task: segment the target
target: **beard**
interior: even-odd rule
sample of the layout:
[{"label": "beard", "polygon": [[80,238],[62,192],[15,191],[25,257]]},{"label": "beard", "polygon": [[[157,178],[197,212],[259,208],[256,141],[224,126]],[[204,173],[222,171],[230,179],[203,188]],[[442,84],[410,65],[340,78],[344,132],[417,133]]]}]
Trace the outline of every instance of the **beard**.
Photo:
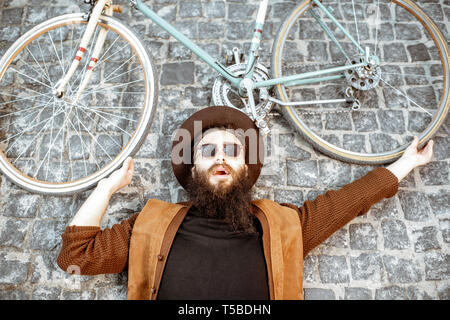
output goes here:
[{"label": "beard", "polygon": [[231,183],[227,184],[221,182],[214,186],[209,181],[210,176],[218,165],[214,165],[205,172],[198,172],[194,166],[195,173],[194,177],[190,177],[186,190],[194,208],[196,208],[201,217],[220,219],[229,224],[231,230],[251,234],[257,233],[254,224],[254,217],[251,212],[251,194],[246,172],[244,169],[237,171],[233,170],[230,166],[224,163],[223,165],[230,173],[233,179]]}]

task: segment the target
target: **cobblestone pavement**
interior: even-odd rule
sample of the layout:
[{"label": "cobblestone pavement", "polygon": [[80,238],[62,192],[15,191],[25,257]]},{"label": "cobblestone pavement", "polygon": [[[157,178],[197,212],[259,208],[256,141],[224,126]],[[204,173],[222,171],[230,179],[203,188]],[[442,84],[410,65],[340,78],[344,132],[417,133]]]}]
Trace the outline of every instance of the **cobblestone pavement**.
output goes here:
[{"label": "cobblestone pavement", "polygon": [[[304,263],[304,299],[450,299],[450,218],[449,133],[442,127],[435,139],[435,157],[428,166],[414,170],[400,185],[398,194],[375,205],[367,214],[352,221],[311,252]],[[17,187],[0,174],[0,299],[126,299],[127,287],[127,273],[93,276],[68,276],[57,267],[56,260],[61,244],[61,234],[90,191],[68,197],[54,197],[31,194]],[[127,7],[120,19],[133,26],[150,49],[160,73],[160,95],[156,118],[146,141],[136,156],[136,174],[131,185],[113,197],[102,223],[102,227],[109,227],[141,209],[149,197],[175,202],[185,199],[185,194],[172,174],[169,158],[172,132],[181,122],[198,109],[210,104],[212,86],[215,77],[208,68],[183,47],[140,15]],[[313,150],[276,111],[271,120],[271,128],[280,131],[278,149],[280,156],[270,164],[268,173],[261,176],[254,189],[254,196],[300,205],[330,188],[337,188],[360,177],[374,167],[349,164],[333,160]],[[155,0],[146,2],[215,57],[224,57],[224,51],[235,46],[248,46],[252,24],[247,19],[256,16],[258,1]],[[79,3],[82,10],[87,7],[81,1],[57,0],[48,1],[24,0],[0,0],[0,53],[25,30],[46,19],[74,9],[74,3]],[[262,48],[270,48],[282,16],[295,3],[291,1],[271,0]],[[437,23],[447,38],[450,30],[450,3],[446,0],[416,1]],[[269,66],[269,51],[261,56]]]}]

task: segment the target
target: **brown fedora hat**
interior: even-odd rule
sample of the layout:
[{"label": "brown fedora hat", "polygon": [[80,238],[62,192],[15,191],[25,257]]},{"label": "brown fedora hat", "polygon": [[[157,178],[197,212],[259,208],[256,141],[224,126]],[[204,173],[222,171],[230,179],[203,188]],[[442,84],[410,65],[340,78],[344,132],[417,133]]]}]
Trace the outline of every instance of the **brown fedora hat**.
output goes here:
[{"label": "brown fedora hat", "polygon": [[263,164],[264,150],[263,141],[258,129],[252,120],[244,113],[237,109],[225,106],[211,106],[197,111],[186,120],[177,131],[173,140],[171,157],[173,172],[179,183],[185,188],[191,176],[191,170],[193,166],[193,159],[192,150],[195,142],[202,137],[203,132],[211,128],[222,127],[239,132],[245,147],[245,161],[248,167],[248,178],[249,186],[253,186],[259,176]]}]

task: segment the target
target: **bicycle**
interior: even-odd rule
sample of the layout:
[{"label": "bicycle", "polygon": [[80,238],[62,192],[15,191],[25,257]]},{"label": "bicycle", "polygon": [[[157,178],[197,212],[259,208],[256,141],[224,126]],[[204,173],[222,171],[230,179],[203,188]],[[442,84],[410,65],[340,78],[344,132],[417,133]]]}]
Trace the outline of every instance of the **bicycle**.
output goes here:
[{"label": "bicycle", "polygon": [[[334,158],[352,163],[377,164],[392,162],[400,156],[414,135],[418,135],[422,146],[433,136],[444,121],[449,107],[449,53],[445,39],[435,24],[419,7],[409,0],[338,1],[308,0],[300,2],[282,23],[272,49],[271,71],[259,61],[259,48],[269,0],[262,0],[259,6],[249,51],[244,63],[242,51],[237,48],[227,52],[223,65],[159,16],[140,0],[127,0],[131,5],[180,42],[219,74],[214,83],[212,93],[214,104],[234,107],[248,114],[264,134],[268,133],[267,116],[276,103],[291,125],[316,149]],[[151,56],[135,33],[112,15],[124,8],[107,0],[84,0],[92,6],[89,12],[62,15],[43,22],[24,34],[9,48],[0,61],[0,169],[11,181],[31,192],[58,195],[71,194],[88,189],[119,167],[126,158],[135,154],[146,137],[155,114],[158,92],[156,72]]]}]

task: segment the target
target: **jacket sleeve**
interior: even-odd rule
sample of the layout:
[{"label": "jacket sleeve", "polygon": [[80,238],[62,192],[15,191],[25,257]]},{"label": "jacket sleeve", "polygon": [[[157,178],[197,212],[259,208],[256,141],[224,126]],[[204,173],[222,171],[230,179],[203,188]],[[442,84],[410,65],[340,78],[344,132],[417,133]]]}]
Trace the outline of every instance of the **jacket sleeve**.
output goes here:
[{"label": "jacket sleeve", "polygon": [[84,275],[93,275],[111,273],[121,273],[127,266],[129,246],[131,236],[131,232],[138,214],[136,214],[126,220],[102,231],[99,227],[91,226],[67,226],[62,236],[62,246],[57,261],[58,266],[66,272]]},{"label": "jacket sleeve", "polygon": [[[299,213],[302,229],[304,252],[304,256],[330,236],[357,216],[367,213],[372,205],[381,200],[387,198],[394,196],[398,190],[398,179],[392,172],[383,167],[379,167],[371,171],[361,178],[350,183],[338,190],[331,190],[319,196],[313,201],[308,200],[299,208],[295,207]],[[283,204],[293,207],[293,205]]]}]

